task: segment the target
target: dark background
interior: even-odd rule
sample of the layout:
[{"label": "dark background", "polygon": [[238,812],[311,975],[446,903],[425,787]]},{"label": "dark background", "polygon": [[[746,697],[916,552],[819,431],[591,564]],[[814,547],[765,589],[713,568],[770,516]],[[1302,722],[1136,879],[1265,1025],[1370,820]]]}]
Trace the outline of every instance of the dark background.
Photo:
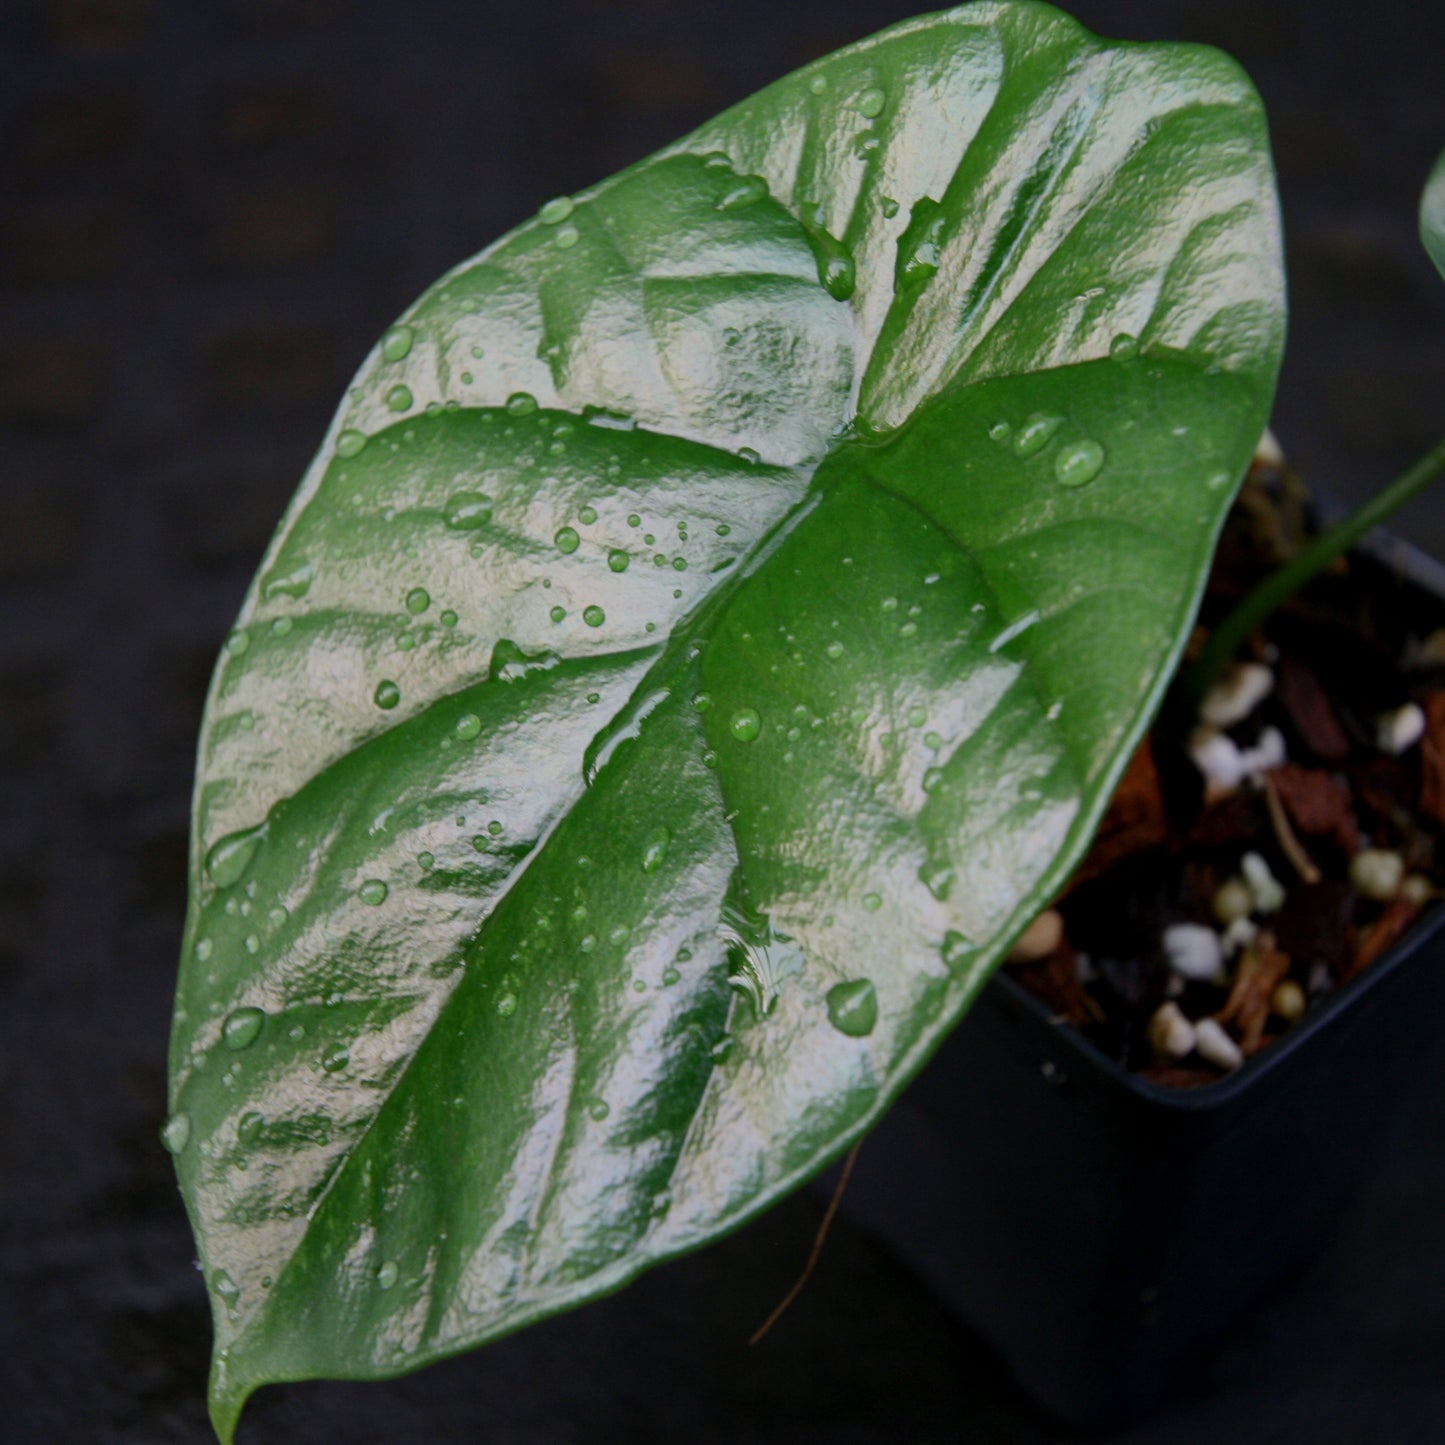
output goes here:
[{"label": "dark background", "polygon": [[[211,662],[266,540],[352,371],[386,323],[439,274],[557,195],[606,175],[809,58],[914,12],[912,3],[854,0],[527,0],[515,6],[447,0],[0,0],[0,1307],[0,1429],[13,1442],[202,1442],[209,1320],[168,1158],[159,1147],[169,1003],[185,896],[185,833],[193,746]],[[242,1439],[293,1442],[483,1441],[498,1445],[598,1442],[1047,1442],[1065,1440],[1014,1396],[984,1348],[869,1238],[840,1222],[813,1284],[765,1345],[742,1343],[800,1268],[821,1208],[805,1195],[711,1251],[653,1273],[620,1297],[387,1386],[310,1385],[265,1391],[253,1404]],[[1287,233],[1294,321],[1275,429],[1309,478],[1342,498],[1367,494],[1435,440],[1445,419],[1445,293],[1414,239],[1417,190],[1445,135],[1445,7],[1432,0],[1379,0],[1367,7],[1274,0],[1077,0],[1076,15],[1106,35],[1213,41],[1235,53],[1258,81],[1273,121]],[[1159,1419],[1110,1439],[1124,1445],[1387,1440],[1400,1445],[1445,1441],[1445,1052],[1438,1052],[1396,1122],[1392,1151],[1329,1256],[1238,1334]],[[1399,529],[1445,557],[1445,488],[1407,513]]]}]

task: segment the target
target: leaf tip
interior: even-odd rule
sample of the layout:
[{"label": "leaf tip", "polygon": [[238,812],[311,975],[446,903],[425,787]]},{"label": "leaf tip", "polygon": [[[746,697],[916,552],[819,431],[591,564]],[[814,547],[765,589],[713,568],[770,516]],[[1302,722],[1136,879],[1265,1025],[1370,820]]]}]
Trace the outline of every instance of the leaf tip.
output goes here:
[{"label": "leaf tip", "polygon": [[220,1445],[234,1445],[235,1430],[253,1387],[248,1384],[240,1384],[228,1378],[224,1359],[218,1357],[213,1366],[208,1394],[208,1406],[211,1423]]}]

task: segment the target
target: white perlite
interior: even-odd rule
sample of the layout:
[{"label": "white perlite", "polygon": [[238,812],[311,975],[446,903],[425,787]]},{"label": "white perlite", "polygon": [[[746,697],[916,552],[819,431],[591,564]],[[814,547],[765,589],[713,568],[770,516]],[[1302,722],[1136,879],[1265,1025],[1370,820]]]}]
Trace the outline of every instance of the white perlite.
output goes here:
[{"label": "white perlite", "polygon": [[1254,746],[1241,750],[1241,762],[1246,776],[1254,779],[1264,772],[1281,766],[1288,760],[1285,739],[1278,729],[1272,726],[1262,729]]},{"label": "white perlite", "polygon": [[1400,895],[1415,906],[1422,906],[1434,896],[1434,888],[1428,877],[1420,874],[1410,874],[1404,880],[1400,889]]},{"label": "white perlite", "polygon": [[1239,1068],[1244,1062],[1244,1054],[1219,1022],[1213,1018],[1204,1018],[1195,1023],[1196,1048],[1201,1057],[1225,1071]]},{"label": "white perlite", "polygon": [[1188,743],[1189,756],[1207,782],[1220,792],[1233,792],[1246,775],[1241,751],[1231,738],[1211,727],[1198,727],[1191,733]]},{"label": "white perlite", "polygon": [[1254,462],[1269,466],[1280,467],[1285,464],[1285,457],[1281,445],[1271,430],[1266,428],[1258,441],[1253,458]]},{"label": "white perlite", "polygon": [[1227,926],[1247,917],[1254,910],[1254,895],[1247,883],[1241,877],[1233,876],[1224,881],[1215,892],[1212,902],[1214,914],[1220,923]]},{"label": "white perlite", "polygon": [[1274,687],[1274,674],[1268,667],[1258,663],[1240,663],[1234,665],[1223,677],[1209,688],[1200,706],[1200,720],[1219,728],[1227,728],[1247,718]]},{"label": "white perlite", "polygon": [[1307,1004],[1305,993],[1298,983],[1291,979],[1285,979],[1279,983],[1272,994],[1271,1007],[1274,1013],[1286,1021],[1293,1022],[1300,1018],[1305,1011]]},{"label": "white perlite", "polygon": [[1360,851],[1352,859],[1349,866],[1349,880],[1357,891],[1372,900],[1384,902],[1393,899],[1399,892],[1404,879],[1404,861],[1400,854],[1391,850],[1368,848]]},{"label": "white perlite", "polygon": [[1259,928],[1249,917],[1235,919],[1221,934],[1221,946],[1225,957],[1232,957],[1241,950],[1253,944],[1258,938]]},{"label": "white perlite", "polygon": [[1147,1029],[1147,1035],[1153,1048],[1162,1056],[1178,1059],[1182,1058],[1194,1050],[1196,1043],[1196,1029],[1176,1003],[1169,1001],[1161,1005],[1152,1016]]},{"label": "white perlite", "polygon": [[1241,870],[1254,898],[1256,912],[1267,914],[1277,911],[1285,901],[1286,891],[1272,873],[1265,859],[1258,852],[1248,852],[1241,858]]},{"label": "white perlite", "polygon": [[1242,749],[1227,735],[1207,723],[1194,729],[1189,738],[1188,749],[1191,759],[1209,784],[1218,792],[1230,793],[1246,778],[1258,779],[1261,774],[1287,762],[1286,742],[1282,734],[1276,727],[1263,728],[1254,746]]},{"label": "white perlite", "polygon": [[1426,718],[1422,709],[1415,703],[1409,702],[1397,709],[1380,715],[1376,721],[1376,739],[1378,747],[1383,751],[1397,756],[1404,753],[1421,739],[1426,729]]},{"label": "white perlite", "polygon": [[1199,924],[1182,923],[1169,926],[1163,932],[1161,943],[1170,967],[1176,973],[1191,980],[1211,980],[1219,977],[1222,971],[1223,955],[1220,940],[1212,929]]},{"label": "white perlite", "polygon": [[1033,962],[1051,955],[1061,943],[1064,935],[1064,924],[1062,916],[1056,909],[1048,909],[1037,916],[1015,943],[1007,956],[1012,963]]}]

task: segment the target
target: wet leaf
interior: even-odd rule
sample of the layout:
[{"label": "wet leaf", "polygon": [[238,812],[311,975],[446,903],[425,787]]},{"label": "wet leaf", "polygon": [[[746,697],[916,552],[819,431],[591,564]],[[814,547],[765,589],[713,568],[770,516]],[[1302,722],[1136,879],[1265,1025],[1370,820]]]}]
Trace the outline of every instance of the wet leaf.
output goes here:
[{"label": "wet leaf", "polygon": [[1282,292],[1274,193],[1258,100],[1232,63],[1205,48],[1105,44],[1042,4],[981,4],[901,25],[781,81],[655,157],[542,213],[429,289],[364,364],[276,536],[217,669],[200,744],[188,926],[172,1047],[172,1139],[214,1306],[213,1420],[227,1439],[249,1392],[266,1381],[402,1373],[603,1293],[757,1213],[860,1137],[960,1015],[1010,941],[1065,880],[1149,719],[1188,632],[1219,525],[1266,417],[1282,338]]}]

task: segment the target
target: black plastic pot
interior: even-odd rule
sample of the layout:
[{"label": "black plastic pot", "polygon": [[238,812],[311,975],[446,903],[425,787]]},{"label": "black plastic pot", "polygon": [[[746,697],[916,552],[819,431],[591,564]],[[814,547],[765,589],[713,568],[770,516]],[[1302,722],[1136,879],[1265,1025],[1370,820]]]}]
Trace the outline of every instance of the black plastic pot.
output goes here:
[{"label": "black plastic pot", "polygon": [[1155,1086],[1111,1062],[1007,977],[999,977],[861,1149],[844,1207],[877,1233],[998,1350],[1017,1380],[1045,1411],[1079,1427],[1117,1426],[1142,1417],[1166,1399],[1184,1366],[1218,1342],[1273,1290],[1320,1251],[1374,1161],[1387,1124],[1423,1050],[1445,1025],[1445,909],[1440,909],[1399,946],[1237,1074],[1191,1092]]},{"label": "black plastic pot", "polygon": [[[1445,1029],[1445,908],[1438,908],[1383,958],[1235,1074],[1193,1091],[1156,1086],[1112,1062],[1005,975],[993,979],[974,1009],[864,1144],[845,1198],[845,1210],[877,1233],[997,1349],[1019,1383],[1047,1413],[1077,1426],[1103,1428],[1137,1420],[1164,1402],[1185,1366],[1217,1344],[1271,1292],[1318,1254],[1369,1172],[1425,1047]],[[1386,538],[1368,551],[1440,597],[1439,566]]]}]

